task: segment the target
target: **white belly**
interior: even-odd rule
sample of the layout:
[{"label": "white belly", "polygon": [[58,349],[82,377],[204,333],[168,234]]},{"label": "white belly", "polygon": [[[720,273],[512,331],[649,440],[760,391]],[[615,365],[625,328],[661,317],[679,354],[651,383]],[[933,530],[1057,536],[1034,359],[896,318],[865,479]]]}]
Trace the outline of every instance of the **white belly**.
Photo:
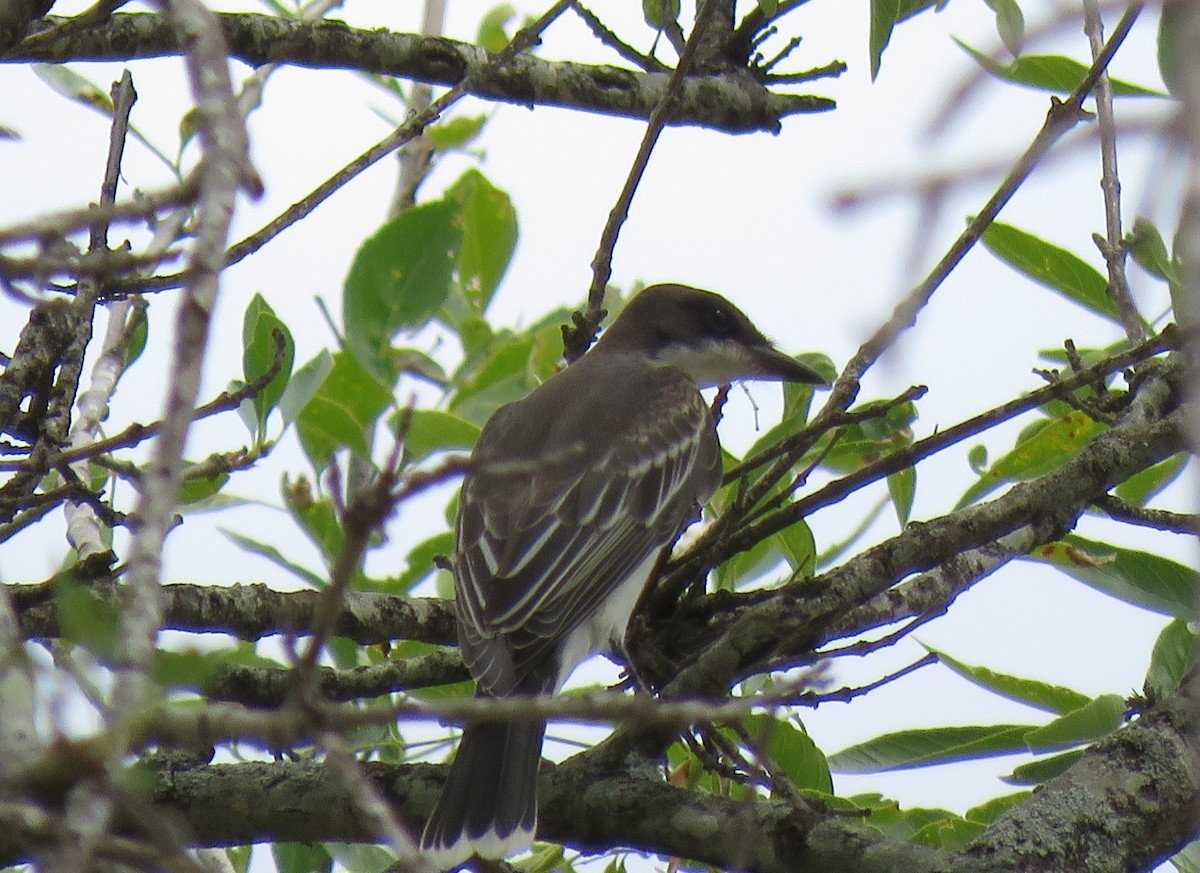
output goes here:
[{"label": "white belly", "polygon": [[631,615],[659,556],[657,550],[636,567],[629,577],[602,605],[601,609],[573,631],[565,640],[561,650],[560,667],[554,690],[558,692],[578,664],[591,655],[601,651],[608,651],[622,642]]}]

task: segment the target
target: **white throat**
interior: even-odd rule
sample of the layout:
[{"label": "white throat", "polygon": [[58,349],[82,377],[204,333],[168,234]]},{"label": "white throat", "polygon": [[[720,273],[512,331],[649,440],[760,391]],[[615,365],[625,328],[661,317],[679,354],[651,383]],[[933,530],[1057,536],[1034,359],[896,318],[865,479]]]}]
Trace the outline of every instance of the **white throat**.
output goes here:
[{"label": "white throat", "polygon": [[690,376],[699,388],[710,388],[745,378],[754,372],[754,365],[742,347],[734,343],[705,339],[699,346],[676,343],[665,347],[656,358],[660,363],[681,369]]}]

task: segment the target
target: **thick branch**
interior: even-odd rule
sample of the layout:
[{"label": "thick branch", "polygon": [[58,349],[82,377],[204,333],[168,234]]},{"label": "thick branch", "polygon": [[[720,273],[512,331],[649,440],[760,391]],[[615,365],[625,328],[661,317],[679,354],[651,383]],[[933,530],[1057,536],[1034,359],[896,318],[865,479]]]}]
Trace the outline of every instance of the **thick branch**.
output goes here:
[{"label": "thick branch", "polygon": [[[364,71],[446,86],[455,85],[488,62],[488,52],[470,44],[449,39],[351,28],[340,22],[286,20],[264,15],[240,13],[218,15],[232,56],[255,66],[267,63],[284,63],[307,67]],[[545,105],[646,120],[667,89],[668,74],[639,72],[615,67],[544,61],[526,54],[500,69],[490,70],[469,90],[477,97],[527,106]],[[735,133],[757,131],[779,132],[782,119],[793,114],[827,111],[835,107],[834,101],[824,97],[772,93],[745,76],[705,76],[686,79],[671,114],[670,124],[703,126]],[[181,54],[180,36],[161,16],[149,14],[116,14],[102,26],[60,36],[3,57],[2,61],[109,61]]]},{"label": "thick branch", "polygon": [[[672,786],[650,770],[628,773],[590,767],[587,752],[562,765],[544,768],[541,782],[540,835],[583,849],[606,849],[617,843],[668,856],[691,858],[720,867],[798,873],[821,871],[918,873],[928,871],[937,855],[926,847],[892,842],[874,829],[850,819],[815,820],[776,801],[732,799]],[[321,762],[267,762],[175,768],[165,763],[154,767],[153,803],[160,809],[183,817],[197,845],[242,845],[263,841],[373,841],[346,788]],[[369,762],[362,767],[378,791],[391,802],[412,830],[417,831],[433,804],[442,768],[422,764],[399,766]],[[15,833],[0,834],[0,860],[8,861],[23,855]]]},{"label": "thick branch", "polygon": [[[195,633],[225,633],[247,642],[278,634],[306,635],[312,628],[322,595],[316,591],[279,592],[261,584],[222,587],[179,583],[163,585],[164,628]],[[451,644],[455,639],[453,604],[440,599],[406,598],[370,592],[349,592],[333,622],[333,634],[362,645],[379,644],[397,640],[412,640],[437,644]],[[45,639],[61,636],[53,585],[8,586],[26,638]],[[114,580],[89,585],[89,593],[121,610],[125,590]]]},{"label": "thick branch", "polygon": [[1006,812],[988,830],[942,869],[959,873],[993,873],[1015,870],[1037,873],[1070,869],[1106,873],[1150,869],[1198,836],[1200,824],[1200,671],[1193,670],[1179,691],[1139,719],[1090,748],[1075,766],[1031,795],[1030,799]]},{"label": "thick branch", "polygon": [[[544,766],[540,787],[540,835],[584,850],[623,845],[721,867],[762,871],[873,873],[884,870],[987,873],[991,871],[1087,869],[1089,873],[1143,869],[1171,853],[1195,834],[1200,797],[1200,678],[1194,672],[1183,688],[1129,725],[1094,746],[1073,768],[1000,817],[981,837],[956,856],[946,858],[926,848],[885,838],[867,822],[818,810],[799,811],[779,801],[760,798],[736,800],[675,786],[661,779],[656,760],[633,756],[614,762],[605,743],[557,766]],[[197,845],[237,845],[260,841],[371,840],[347,790],[320,762],[260,762],[231,765],[180,765],[164,756],[147,762],[155,780],[151,802],[182,817]],[[399,766],[368,762],[365,772],[414,830],[432,806],[443,768],[420,764]],[[23,841],[17,833],[0,834],[0,858],[7,863],[24,855]]]}]

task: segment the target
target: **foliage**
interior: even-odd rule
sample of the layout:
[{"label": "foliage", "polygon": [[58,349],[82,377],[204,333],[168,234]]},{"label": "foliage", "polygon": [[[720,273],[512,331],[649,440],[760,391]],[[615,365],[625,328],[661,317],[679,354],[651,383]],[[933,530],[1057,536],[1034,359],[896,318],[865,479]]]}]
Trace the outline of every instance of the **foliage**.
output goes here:
[{"label": "foliage", "polygon": [[[184,845],[225,845],[234,869],[247,870],[252,842],[266,842],[280,872],[386,870],[404,846],[400,828],[419,822],[430,806],[430,772],[412,762],[434,739],[428,714],[470,715],[465,672],[452,644],[453,607],[426,593],[448,594],[454,483],[487,418],[556,372],[566,331],[587,319],[571,310],[535,307],[532,320],[515,328],[493,313],[519,242],[518,191],[503,190],[469,149],[497,136],[487,116],[425,108],[364,59],[360,73],[381,85],[396,109],[410,154],[438,192],[402,203],[362,240],[348,262],[328,347],[300,355],[300,316],[255,293],[240,315],[240,369],[204,359],[210,307],[196,289],[241,251],[212,228],[220,174],[255,187],[213,106],[180,112],[178,150],[151,146],[175,185],[159,202],[155,191],[117,201],[152,225],[128,250],[95,240],[97,227],[120,218],[110,202],[82,218],[56,215],[49,230],[0,229],[0,271],[6,288],[34,300],[20,337],[8,335],[0,401],[7,478],[0,484],[0,543],[42,526],[49,509],[65,507],[69,540],[52,580],[11,582],[0,604],[0,781],[31,788],[13,807],[49,796],[63,847],[12,827],[0,846],[5,863],[69,859],[80,866],[112,854],[143,867]],[[882,329],[848,364],[811,351],[804,360],[831,377],[841,375],[828,396],[786,387],[781,417],[741,453],[726,449],[726,482],[707,509],[712,526],[676,548],[646,597],[628,645],[640,677],[671,703],[712,707],[686,721],[682,740],[647,716],[623,714],[609,744],[625,755],[588,744],[545,777],[559,802],[543,812],[544,836],[524,870],[574,870],[577,850],[606,848],[614,871],[632,865],[620,846],[739,868],[762,844],[794,845],[774,828],[782,810],[796,817],[788,827],[851,822],[847,843],[954,867],[1013,817],[1053,802],[1055,780],[1132,731],[1195,684],[1195,570],[1165,555],[1123,544],[1120,523],[1193,526],[1195,519],[1156,513],[1152,502],[1188,469],[1179,404],[1188,334],[1162,327],[1189,319],[1183,231],[1138,216],[1126,235],[1085,254],[1016,224],[974,217],[966,236],[983,244],[1004,283],[1029,283],[1075,308],[1063,335],[1109,336],[1095,347],[1045,351],[1050,385],[946,429],[921,421],[923,391],[859,398],[862,375],[895,343],[902,326]],[[875,683],[838,692],[815,664],[872,652],[909,635],[968,588],[1007,565],[1051,569],[1131,608],[1164,616],[1140,697],[1113,687],[1096,694],[966,661],[926,645],[925,665],[1030,712],[1024,721],[891,728],[839,749],[823,749],[804,724],[804,708],[877,691]],[[959,43],[984,73],[1003,85],[1051,91],[1079,120],[1091,59],[1027,52],[1035,37],[1017,0],[989,0],[1005,60]],[[873,790],[843,793],[837,779],[1013,758],[993,798],[963,813],[903,806]],[[214,512],[223,533],[255,563],[166,585],[160,568],[167,528],[182,513]],[[241,782],[221,802],[220,827],[140,842],[161,807],[186,814],[203,804],[185,779],[236,773],[245,752],[287,789],[256,804],[263,791]],[[493,66],[478,68],[469,80],[490,98],[598,107],[523,91],[503,93],[518,12],[506,3],[482,14],[476,42]],[[885,56],[912,50],[900,37],[947,3],[872,0],[864,39],[873,80]],[[182,392],[207,366],[228,389],[208,404],[174,393],[174,414],[149,427],[97,433],[111,397],[142,399],[134,416],[150,416],[164,390]],[[40,62],[36,73],[59,94],[113,119],[114,130],[146,140],[78,68]],[[741,809],[750,822],[742,847],[702,839],[671,816],[682,808]],[[168,323],[145,319],[180,297],[172,369],[154,380],[132,366]],[[1157,827],[1165,813],[1122,806],[1154,861],[1174,854],[1192,834]],[[955,451],[977,476],[956,502],[930,483],[928,458]],[[643,2],[647,30],[673,43],[689,35],[682,4]],[[58,38],[72,55],[71,27],[36,24],[8,62],[33,62]],[[249,471],[290,449],[276,498],[240,497],[253,480]],[[273,17],[324,38],[319,7],[267,2]],[[1154,312],[1119,286],[1126,255],[1155,284]],[[86,347],[104,413],[71,408]],[[1175,9],[1161,17],[1160,59],[1171,95],[1182,77],[1170,33]],[[746,19],[758,40],[796,5],[760,0]],[[750,52],[735,87],[770,89],[772,64]],[[1165,93],[1137,82],[1111,81],[1113,95],[1152,105],[1168,104]],[[387,535],[395,515],[423,532],[400,562]],[[45,723],[64,699],[88,710],[95,729]],[[669,803],[640,811],[626,779],[671,790]],[[94,790],[112,801],[91,831],[76,809]],[[833,533],[807,519],[831,504],[854,506]],[[287,575],[291,590],[227,586],[256,582],[255,566]],[[190,410],[225,427],[192,430],[190,448],[208,457],[184,461]],[[912,319],[958,262],[932,274],[926,296],[905,298]],[[662,60],[619,47],[644,63],[629,76],[662,79]],[[83,860],[67,853],[76,832],[104,835]],[[270,524],[244,523],[238,511],[271,502]],[[622,707],[611,696],[581,717],[602,721]],[[641,757],[652,746],[667,764],[665,784]],[[143,12],[97,26],[152,26]],[[170,515],[146,514],[153,494],[165,495]],[[1195,870],[1194,844],[1176,855],[1177,867]],[[175,457],[169,455],[171,423],[184,423]],[[370,41],[368,32],[330,26],[345,39]],[[721,55],[695,61],[706,72],[730,63]],[[310,796],[292,782],[320,774]],[[172,273],[170,255],[188,255],[187,269]],[[227,772],[195,750],[215,748]],[[202,634],[222,633],[228,642],[202,645]],[[616,288],[604,303],[612,311],[625,299]]]}]

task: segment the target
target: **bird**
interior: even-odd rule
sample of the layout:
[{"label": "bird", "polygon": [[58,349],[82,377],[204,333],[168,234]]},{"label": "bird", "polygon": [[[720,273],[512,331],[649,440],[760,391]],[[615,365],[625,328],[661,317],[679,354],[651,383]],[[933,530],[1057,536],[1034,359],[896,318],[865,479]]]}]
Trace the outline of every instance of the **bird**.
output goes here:
[{"label": "bird", "polygon": [[[700,389],[744,379],[826,384],[820,372],[776,349],[740,310],[717,293],[675,284],[652,285],[634,296],[589,351],[516,402],[500,407],[485,424],[469,461],[459,495],[453,563],[458,641],[480,698],[557,694],[578,663],[604,649],[620,655],[628,622],[658,558],[695,519],[722,482],[721,452],[714,420]],[[511,720],[467,722],[438,800],[420,838],[423,855],[443,871],[459,867],[474,855],[491,860],[509,857],[530,847],[537,822],[537,783],[545,721]]]}]

